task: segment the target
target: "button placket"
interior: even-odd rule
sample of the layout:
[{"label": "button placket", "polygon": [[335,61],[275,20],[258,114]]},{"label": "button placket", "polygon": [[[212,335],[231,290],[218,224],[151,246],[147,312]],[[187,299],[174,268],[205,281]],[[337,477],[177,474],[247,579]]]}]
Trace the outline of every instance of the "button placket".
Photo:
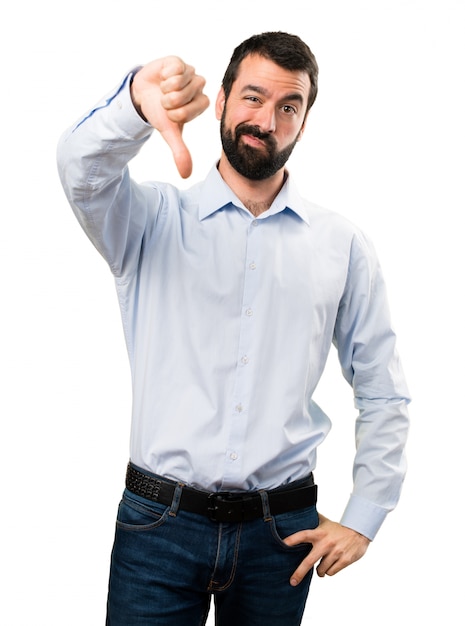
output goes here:
[{"label": "button placket", "polygon": [[258,246],[260,237],[258,225],[259,220],[253,220],[249,225],[247,241],[246,257],[244,261],[243,312],[240,323],[239,342],[238,346],[231,426],[227,448],[224,481],[224,485],[233,484],[240,476],[242,450],[244,445],[247,431],[249,401],[252,387],[254,340],[256,298],[259,277],[257,272]]}]

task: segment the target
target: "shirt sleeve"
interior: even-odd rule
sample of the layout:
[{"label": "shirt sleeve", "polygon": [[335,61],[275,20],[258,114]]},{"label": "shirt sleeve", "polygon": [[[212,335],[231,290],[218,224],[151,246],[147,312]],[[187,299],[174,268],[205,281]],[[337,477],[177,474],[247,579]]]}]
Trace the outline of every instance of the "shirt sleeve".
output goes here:
[{"label": "shirt sleeve", "polygon": [[67,198],[79,222],[94,245],[106,260],[116,277],[136,267],[142,240],[148,222],[156,218],[156,211],[161,201],[156,189],[139,185],[129,178],[128,162],[138,153],[154,129],[140,117],[134,107],[130,95],[131,72],[118,87],[88,112],[63,134],[58,143],[57,156],[59,176]]},{"label": "shirt sleeve", "polygon": [[387,514],[397,505],[406,471],[405,448],[409,423],[407,406],[410,401],[409,394],[396,348],[396,337],[392,328],[388,303],[384,281],[376,254],[371,243],[363,234],[358,233],[353,237],[346,287],[340,304],[335,330],[334,340],[344,376],[353,388],[355,405],[358,410],[356,425],[356,451],[353,470],[353,491],[340,522],[373,540]]}]

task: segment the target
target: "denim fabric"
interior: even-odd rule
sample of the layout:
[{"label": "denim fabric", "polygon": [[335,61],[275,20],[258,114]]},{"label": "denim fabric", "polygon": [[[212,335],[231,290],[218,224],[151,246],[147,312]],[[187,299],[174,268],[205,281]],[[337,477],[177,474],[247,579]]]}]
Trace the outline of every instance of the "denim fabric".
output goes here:
[{"label": "denim fabric", "polygon": [[315,506],[272,517],[266,514],[266,498],[263,518],[243,523],[216,523],[201,515],[176,510],[176,503],[170,507],[149,501],[125,490],[119,508],[111,563],[106,626],[200,626],[206,623],[212,595],[215,603],[216,625],[224,626],[297,626],[301,621],[312,575],[311,571],[299,586],[291,588],[289,581],[291,574],[311,548],[308,544],[294,547],[287,547],[281,539],[299,530],[317,527],[318,515]]}]

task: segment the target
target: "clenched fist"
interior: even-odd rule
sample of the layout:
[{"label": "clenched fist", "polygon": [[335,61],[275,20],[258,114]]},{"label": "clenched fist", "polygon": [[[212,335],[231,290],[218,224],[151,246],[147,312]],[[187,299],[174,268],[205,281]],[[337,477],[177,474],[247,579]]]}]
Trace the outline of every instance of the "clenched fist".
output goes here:
[{"label": "clenched fist", "polygon": [[164,58],[152,61],[139,70],[134,77],[131,87],[131,97],[136,108],[143,117],[160,133],[171,149],[178,171],[183,178],[189,177],[192,171],[192,159],[189,151],[182,138],[183,125],[202,113],[209,106],[209,98],[202,92],[205,85],[205,79],[195,73],[194,68],[175,56],[169,56]]}]

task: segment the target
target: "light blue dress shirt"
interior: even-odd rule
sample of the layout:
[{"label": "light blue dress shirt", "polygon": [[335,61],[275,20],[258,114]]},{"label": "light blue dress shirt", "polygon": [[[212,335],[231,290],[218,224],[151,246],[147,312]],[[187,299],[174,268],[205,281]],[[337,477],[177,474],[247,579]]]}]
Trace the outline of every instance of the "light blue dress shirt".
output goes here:
[{"label": "light blue dress shirt", "polygon": [[269,210],[255,219],[213,167],[205,180],[184,191],[166,183],[138,184],[131,180],[127,165],[154,130],[139,117],[131,102],[127,77],[120,86],[62,136],[58,151],[59,172],[67,198],[86,233],[108,263],[114,275],[132,373],[133,399],[130,457],[135,464],[163,476],[209,490],[250,490],[275,487],[305,476],[316,467],[316,451],[330,430],[330,420],[311,398],[324,368],[332,342],[336,345],[344,377],[353,388],[357,409],[354,487],[341,522],[373,539],[387,513],[397,504],[405,471],[404,449],[408,427],[408,393],[396,351],[382,275],[371,243],[349,220],[302,199],[289,176]]}]

